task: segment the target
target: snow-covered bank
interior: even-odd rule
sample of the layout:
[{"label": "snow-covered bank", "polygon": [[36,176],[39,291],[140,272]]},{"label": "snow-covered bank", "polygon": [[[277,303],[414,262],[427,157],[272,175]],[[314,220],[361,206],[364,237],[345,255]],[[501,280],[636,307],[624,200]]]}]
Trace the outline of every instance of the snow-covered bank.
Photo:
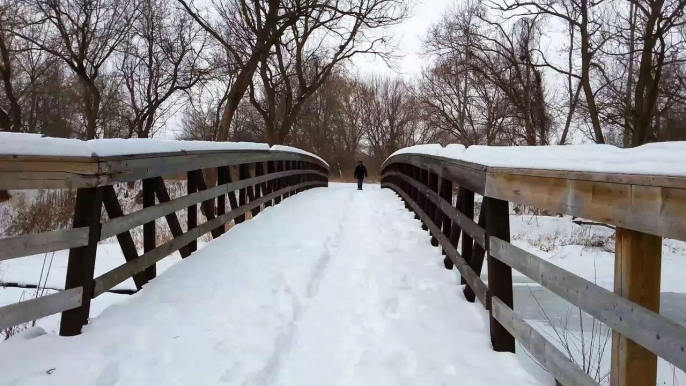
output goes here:
[{"label": "snow-covered bank", "polygon": [[0,345],[0,384],[45,385],[252,384],[313,385],[484,384],[553,385],[552,379],[522,352],[516,355],[492,352],[489,339],[487,313],[480,305],[467,303],[458,289],[455,275],[443,269],[440,249],[430,246],[428,235],[392,192],[371,186],[359,193],[353,185],[332,185],[330,189],[314,189],[295,196],[236,227],[189,258],[174,265],[138,293],[105,310],[78,337],[64,338],[49,334],[27,339],[13,339]]},{"label": "snow-covered bank", "polygon": [[686,151],[686,142],[663,142],[648,144],[633,148],[625,149],[609,145],[528,146],[471,146],[466,148],[462,145],[451,144],[445,147],[435,144],[419,145],[401,149],[392,154],[389,158],[401,154],[418,154],[438,156],[494,167],[501,167],[589,172],[658,175],[686,177],[686,163],[683,158]]}]

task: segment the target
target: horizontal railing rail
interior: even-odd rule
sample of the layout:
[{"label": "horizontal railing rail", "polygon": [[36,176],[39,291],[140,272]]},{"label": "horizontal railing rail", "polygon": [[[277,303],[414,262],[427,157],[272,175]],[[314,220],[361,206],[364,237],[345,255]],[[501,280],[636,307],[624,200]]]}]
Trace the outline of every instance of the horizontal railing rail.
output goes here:
[{"label": "horizontal railing rail", "polygon": [[[406,153],[390,157],[382,167],[382,187],[393,189],[431,234],[433,244],[444,249],[446,269],[457,268],[461,275],[467,300],[478,300],[489,310],[491,338],[494,350],[514,352],[515,339],[562,384],[579,385],[598,383],[513,310],[512,268],[601,321],[613,331],[611,378],[616,385],[655,385],[658,356],[686,371],[686,327],[659,315],[659,299],[661,236],[686,240],[686,178],[497,168],[428,155]],[[617,227],[616,264],[615,294],[511,244],[509,230],[509,202],[594,220]],[[479,220],[474,220],[474,193],[483,196]],[[481,269],[487,257],[488,284],[480,280]],[[458,187],[457,202],[453,202],[453,190]],[[456,249],[462,236],[462,254]]]},{"label": "horizontal railing rail", "polygon": [[[10,237],[0,239],[0,261],[69,249],[69,258],[64,290],[44,296],[0,307],[0,330],[62,312],[60,334],[67,336],[79,334],[83,325],[87,323],[91,300],[108,291],[119,291],[115,286],[132,277],[138,290],[156,276],[156,263],[178,250],[184,259],[197,250],[197,239],[208,233],[214,238],[221,236],[228,222],[240,224],[249,212],[254,216],[264,208],[278,204],[284,199],[308,189],[328,186],[329,167],[318,158],[298,152],[267,150],[175,152],[112,157],[18,156],[0,155],[0,189],[76,189],[73,228],[69,229]],[[123,264],[95,278],[94,272],[98,243],[116,236],[124,257]],[[142,209],[125,214],[112,184],[141,180]],[[164,178],[178,177],[181,172],[185,177],[187,194],[171,199]],[[157,246],[156,220],[165,218],[173,239]],[[131,230],[143,226],[143,253],[136,247]],[[186,210],[187,222],[185,232],[177,214]],[[208,187],[204,174],[213,174],[217,184]],[[198,205],[207,222],[198,224]],[[109,219],[101,218],[104,211]]]}]

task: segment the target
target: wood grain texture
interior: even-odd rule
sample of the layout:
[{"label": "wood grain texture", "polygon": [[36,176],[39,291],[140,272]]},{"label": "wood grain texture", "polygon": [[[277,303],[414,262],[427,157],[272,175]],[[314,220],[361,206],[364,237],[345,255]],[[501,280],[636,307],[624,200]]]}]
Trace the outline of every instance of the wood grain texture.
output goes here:
[{"label": "wood grain texture", "polygon": [[492,255],[526,276],[568,301],[615,330],[681,369],[686,371],[686,328],[646,308],[552,264],[534,255],[492,236],[489,241]]}]

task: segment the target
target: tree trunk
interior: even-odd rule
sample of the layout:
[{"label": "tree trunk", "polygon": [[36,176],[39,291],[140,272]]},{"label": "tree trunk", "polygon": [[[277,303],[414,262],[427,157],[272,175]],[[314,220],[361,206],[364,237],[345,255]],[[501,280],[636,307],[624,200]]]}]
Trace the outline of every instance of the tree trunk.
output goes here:
[{"label": "tree trunk", "polygon": [[91,82],[82,80],[84,83],[85,103],[86,135],[86,140],[95,139],[97,136],[97,122],[101,100],[99,91],[96,85]]},{"label": "tree trunk", "polygon": [[588,31],[588,0],[581,0],[581,8],[582,20],[580,28],[581,36],[582,73],[581,83],[583,88],[594,133],[596,143],[601,144],[605,143],[598,114],[595,98],[590,82],[590,71],[592,55],[590,51],[590,47]]}]

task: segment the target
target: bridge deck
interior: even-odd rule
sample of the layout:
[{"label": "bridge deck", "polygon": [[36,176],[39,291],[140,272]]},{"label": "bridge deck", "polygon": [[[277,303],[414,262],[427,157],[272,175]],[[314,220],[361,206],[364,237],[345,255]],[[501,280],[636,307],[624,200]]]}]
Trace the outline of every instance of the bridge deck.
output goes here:
[{"label": "bridge deck", "polygon": [[353,185],[333,185],[328,189],[316,189],[300,194],[240,225],[185,260],[178,263],[125,302],[112,306],[87,326],[81,336],[65,338],[48,334],[25,341],[9,341],[0,346],[0,384],[43,385],[205,385],[228,384],[269,385],[439,385],[550,384],[552,380],[524,356],[492,352],[489,340],[487,314],[479,304],[466,303],[459,288],[459,276],[442,268],[442,256],[393,192],[372,186],[359,193]]}]

